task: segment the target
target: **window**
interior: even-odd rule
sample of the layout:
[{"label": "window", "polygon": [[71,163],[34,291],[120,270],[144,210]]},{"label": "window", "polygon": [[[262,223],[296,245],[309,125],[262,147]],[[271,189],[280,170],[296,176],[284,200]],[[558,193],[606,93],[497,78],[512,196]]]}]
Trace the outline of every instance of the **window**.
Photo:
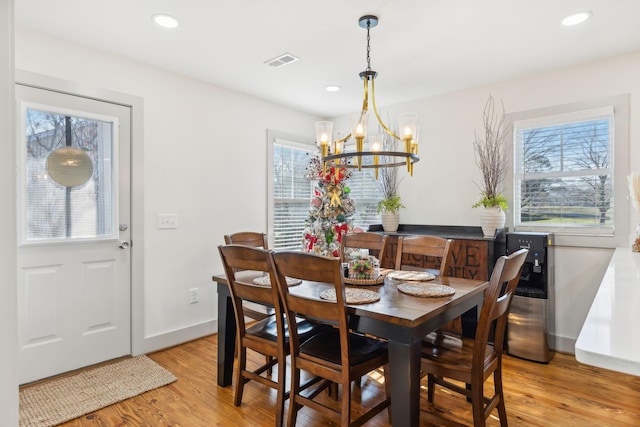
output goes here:
[{"label": "window", "polygon": [[[21,109],[23,137],[22,154],[25,166],[22,170],[22,183],[26,196],[22,203],[22,243],[35,243],[80,240],[91,238],[104,239],[116,237],[117,206],[114,193],[116,171],[111,162],[116,149],[113,128],[118,124],[114,118],[102,117],[82,117],[80,112],[55,112],[56,108],[46,106],[24,103]],[[89,180],[78,185],[68,186],[57,183],[53,174],[59,166],[52,155],[68,148],[78,148],[86,153],[91,166]],[[80,161],[76,158],[66,158],[62,157],[61,165],[76,164]],[[67,174],[78,176],[78,172],[72,168]]]},{"label": "window", "polygon": [[[614,236],[619,227],[628,228],[618,211],[624,212],[626,205],[623,180],[626,172],[621,160],[628,152],[628,142],[615,131],[620,128],[615,121],[627,122],[620,110],[612,103],[597,108],[579,109],[580,105],[566,106],[556,114],[542,115],[540,110],[530,118],[513,117],[514,147],[514,224],[516,229],[543,230],[567,235]],[[513,116],[527,116],[527,114],[518,113]]]},{"label": "window", "polygon": [[[314,184],[306,178],[308,163],[311,157],[317,154],[317,150],[313,142],[300,138],[269,131],[268,135],[269,145],[270,172],[268,218],[270,247],[276,250],[301,250],[306,220],[308,216],[310,203],[313,194]],[[353,226],[367,229],[370,224],[380,224],[380,218],[377,212],[377,204],[382,197],[372,170],[355,171],[346,184],[351,190],[349,195],[356,206],[356,213],[353,218]]]}]

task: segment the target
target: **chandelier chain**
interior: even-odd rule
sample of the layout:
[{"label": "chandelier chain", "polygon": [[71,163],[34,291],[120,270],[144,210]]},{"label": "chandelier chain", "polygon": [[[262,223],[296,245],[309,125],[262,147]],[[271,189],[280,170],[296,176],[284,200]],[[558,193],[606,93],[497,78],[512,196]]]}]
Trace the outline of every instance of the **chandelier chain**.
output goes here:
[{"label": "chandelier chain", "polygon": [[371,67],[370,62],[371,62],[370,57],[370,25],[371,25],[369,20],[367,20],[367,71],[371,71]]}]

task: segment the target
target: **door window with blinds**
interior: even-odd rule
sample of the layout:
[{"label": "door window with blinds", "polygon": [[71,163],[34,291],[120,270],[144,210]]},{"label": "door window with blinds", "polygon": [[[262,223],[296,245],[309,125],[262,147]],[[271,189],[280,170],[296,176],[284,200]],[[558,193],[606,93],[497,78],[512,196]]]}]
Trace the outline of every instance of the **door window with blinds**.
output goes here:
[{"label": "door window with blinds", "polygon": [[513,122],[515,151],[514,176],[515,202],[515,226],[550,229],[568,234],[613,235],[615,228],[615,213],[616,207],[614,169],[614,108],[611,106]]},{"label": "door window with blinds", "polygon": [[[314,183],[307,178],[309,160],[319,152],[313,142],[275,132],[268,131],[270,167],[268,220],[270,247],[276,250],[301,250],[302,246],[305,223],[309,215],[310,204],[314,189]],[[366,230],[370,224],[380,224],[380,218],[377,212],[377,205],[382,196],[373,174],[369,171],[355,172],[346,184],[351,189],[350,196],[356,207],[356,212],[353,218],[353,225]]]},{"label": "door window with blinds", "polygon": [[46,106],[24,103],[21,107],[21,135],[22,139],[21,156],[21,184],[25,190],[20,193],[26,195],[21,203],[21,243],[34,243],[104,239],[116,238],[117,204],[115,199],[116,171],[113,162],[117,147],[114,132],[118,120],[110,117],[88,117],[84,114],[61,110]]}]

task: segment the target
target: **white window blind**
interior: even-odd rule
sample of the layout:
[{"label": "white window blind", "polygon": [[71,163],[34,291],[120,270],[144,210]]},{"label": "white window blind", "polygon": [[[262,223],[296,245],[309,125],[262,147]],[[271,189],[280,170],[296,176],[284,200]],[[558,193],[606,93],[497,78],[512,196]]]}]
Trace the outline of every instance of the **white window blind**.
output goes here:
[{"label": "white window blind", "polygon": [[316,148],[312,146],[276,138],[273,149],[273,212],[272,219],[273,241],[269,243],[275,250],[299,250],[302,246],[302,239],[305,223],[309,210],[309,205],[312,194],[312,183],[306,178],[308,161]]},{"label": "white window blind", "polygon": [[514,169],[515,209],[515,225],[556,230],[569,234],[599,234],[612,235],[614,231],[614,124],[613,106],[514,122],[515,165]]},{"label": "white window blind", "polygon": [[[318,152],[314,144],[301,142],[290,136],[284,137],[274,133],[269,136],[272,166],[271,171],[270,203],[269,214],[270,246],[275,250],[300,250],[302,245],[305,222],[309,215],[310,202],[313,194],[315,183],[307,179],[307,168],[310,158]],[[356,206],[356,212],[352,219],[353,227],[360,227],[365,230],[372,224],[380,224],[380,217],[377,211],[377,205],[383,196],[375,179],[373,170],[368,169],[360,171],[352,169],[353,173],[351,178],[345,183],[350,189],[349,195]]]}]

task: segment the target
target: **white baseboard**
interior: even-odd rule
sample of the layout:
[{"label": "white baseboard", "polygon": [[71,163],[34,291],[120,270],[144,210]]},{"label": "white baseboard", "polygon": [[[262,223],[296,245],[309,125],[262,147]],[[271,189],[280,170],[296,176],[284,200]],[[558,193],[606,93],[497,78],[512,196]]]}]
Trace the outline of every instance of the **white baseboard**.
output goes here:
[{"label": "white baseboard", "polygon": [[153,336],[145,337],[142,345],[133,347],[142,350],[137,354],[132,355],[145,354],[161,350],[213,334],[217,332],[217,320],[213,320],[171,331]]},{"label": "white baseboard", "polygon": [[550,347],[554,350],[562,353],[571,354],[575,354],[575,345],[577,338],[562,337],[553,335],[549,335],[550,343]]}]

